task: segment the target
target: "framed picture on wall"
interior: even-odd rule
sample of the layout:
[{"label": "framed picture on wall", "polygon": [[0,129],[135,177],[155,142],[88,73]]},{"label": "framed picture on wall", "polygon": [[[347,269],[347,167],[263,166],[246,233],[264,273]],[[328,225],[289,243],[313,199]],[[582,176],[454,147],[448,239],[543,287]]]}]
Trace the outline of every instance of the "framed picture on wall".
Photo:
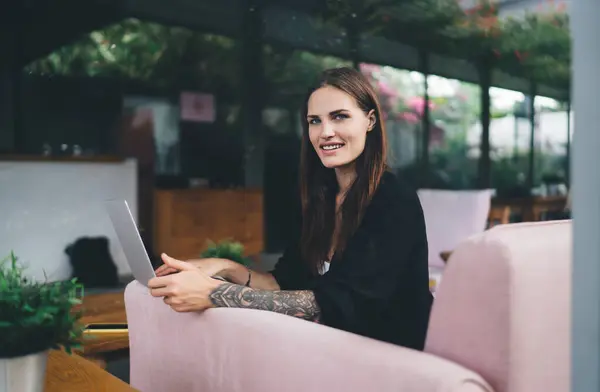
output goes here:
[{"label": "framed picture on wall", "polygon": [[194,92],[181,92],[180,97],[181,121],[213,123],[216,118],[216,112],[214,95],[210,94]]}]

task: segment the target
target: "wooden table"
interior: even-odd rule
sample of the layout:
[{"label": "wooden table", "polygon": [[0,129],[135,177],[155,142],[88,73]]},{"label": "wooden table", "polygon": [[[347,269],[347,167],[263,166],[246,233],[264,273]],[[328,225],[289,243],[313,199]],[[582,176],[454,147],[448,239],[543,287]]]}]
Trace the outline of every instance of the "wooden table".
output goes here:
[{"label": "wooden table", "polygon": [[123,291],[119,291],[117,292],[112,292],[87,295],[84,296],[82,305],[77,306],[76,310],[82,309],[83,311],[81,322],[85,324],[96,323],[127,323]]},{"label": "wooden table", "polygon": [[98,391],[117,392],[130,392],[136,390],[124,382],[110,374],[93,363],[77,355],[69,355],[63,351],[55,350],[51,350],[49,355],[46,372],[45,387],[44,392],[94,392]]},{"label": "wooden table", "polygon": [[492,206],[509,206],[512,212],[519,212],[522,216],[522,221],[527,222],[540,221],[544,213],[549,212],[557,212],[564,211],[567,201],[567,196],[527,196],[529,197],[511,198],[494,197],[492,200]]},{"label": "wooden table", "polygon": [[[83,303],[75,308],[75,310],[82,310],[83,314],[80,322],[85,325],[96,323],[109,323],[126,324],[127,322],[124,300],[124,291],[99,294],[95,294],[84,296]],[[128,353],[129,343],[129,337],[127,332],[122,333],[94,334],[86,334],[83,343],[83,347],[81,354],[87,358],[94,360],[99,366],[104,366],[106,359],[111,356],[119,357]]]}]

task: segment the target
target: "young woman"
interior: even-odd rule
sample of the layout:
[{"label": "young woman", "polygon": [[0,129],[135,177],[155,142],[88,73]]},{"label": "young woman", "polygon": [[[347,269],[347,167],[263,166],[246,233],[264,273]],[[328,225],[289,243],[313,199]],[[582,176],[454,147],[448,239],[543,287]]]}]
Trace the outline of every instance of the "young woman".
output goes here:
[{"label": "young woman", "polygon": [[[366,336],[416,349],[423,349],[432,299],[428,284],[427,241],[423,214],[417,194],[385,170],[386,154],[386,136],[380,108],[375,92],[365,77],[354,69],[341,68],[325,71],[320,82],[310,94],[303,111],[305,119],[301,155],[301,181],[302,221],[296,241],[288,247],[270,274],[251,271],[232,261],[221,259],[206,259],[183,262],[162,254],[164,265],[157,269],[157,277],[149,282],[152,295],[161,298],[176,311],[199,311],[214,307],[232,307],[268,310],[297,317]],[[225,278],[227,282],[211,278],[218,275]]]}]

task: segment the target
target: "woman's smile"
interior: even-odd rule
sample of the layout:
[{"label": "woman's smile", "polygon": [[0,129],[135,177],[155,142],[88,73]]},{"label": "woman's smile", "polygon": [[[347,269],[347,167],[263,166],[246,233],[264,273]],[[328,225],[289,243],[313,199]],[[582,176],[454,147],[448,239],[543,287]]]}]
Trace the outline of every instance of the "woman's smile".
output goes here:
[{"label": "woman's smile", "polygon": [[322,143],[320,146],[320,154],[324,156],[332,156],[336,155],[339,151],[341,149],[345,146],[345,144],[340,142],[325,142],[327,143]]}]

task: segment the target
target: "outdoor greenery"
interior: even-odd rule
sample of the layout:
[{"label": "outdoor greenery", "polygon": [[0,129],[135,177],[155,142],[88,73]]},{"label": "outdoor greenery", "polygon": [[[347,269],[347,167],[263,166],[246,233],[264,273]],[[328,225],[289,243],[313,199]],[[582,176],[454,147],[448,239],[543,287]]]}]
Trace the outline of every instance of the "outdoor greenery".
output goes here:
[{"label": "outdoor greenery", "polygon": [[[46,57],[33,62],[26,67],[27,72],[40,75],[99,76],[128,80],[136,80],[155,86],[176,89],[196,88],[231,96],[241,93],[240,44],[230,38],[193,31],[188,29],[163,25],[132,19],[128,19],[104,29],[92,32],[73,43],[58,49]],[[304,51],[265,45],[263,49],[263,59],[265,68],[267,96],[272,95],[276,99],[302,96],[324,68],[352,64],[348,61],[329,56],[320,56]]]},{"label": "outdoor greenery", "polygon": [[264,50],[265,68],[265,74],[267,77],[267,83],[272,86],[271,90],[275,89],[288,95],[301,97],[303,100],[308,88],[313,85],[323,70],[330,68],[344,66],[352,66],[351,62],[346,60],[331,56],[316,55],[310,52],[278,47],[266,46]]},{"label": "outdoor greenery", "polygon": [[25,276],[25,269],[19,264],[16,255],[12,254],[0,263],[0,313],[2,317],[0,321],[0,358],[12,358],[41,352],[50,349],[63,347],[68,352],[80,345],[83,328],[79,323],[80,314],[72,311],[73,306],[81,303],[83,288],[76,280],[53,282],[37,282]]},{"label": "outdoor greenery", "polygon": [[[480,149],[479,140],[474,140],[481,112],[480,87],[473,84],[433,76],[429,76],[430,115],[429,172],[427,176],[428,187],[440,189],[469,189],[477,186]],[[378,93],[387,117],[388,143],[399,150],[392,152],[401,158],[400,173],[416,186],[420,186],[424,174],[420,157],[423,146],[422,131],[424,100],[423,74],[371,64],[361,64],[361,71],[367,76]],[[490,154],[492,161],[492,185],[501,194],[523,194],[528,170],[528,150],[518,146],[517,140],[512,146],[494,144],[493,139]],[[492,139],[505,132],[514,133],[513,113],[517,111],[519,115],[527,117],[526,101],[503,102],[501,107],[492,96],[491,105]],[[553,152],[547,151],[538,145],[535,152],[534,186],[540,186],[543,173],[565,171],[565,156],[555,150],[565,147],[552,144]],[[537,105],[539,113],[551,111],[565,111],[565,107],[547,107],[541,102]],[[400,146],[393,142],[396,136],[389,133],[402,134]],[[502,121],[502,125],[494,126],[494,121]]]},{"label": "outdoor greenery", "polygon": [[[514,76],[520,76],[567,91],[570,81],[570,51],[571,40],[569,28],[569,18],[563,1],[557,2],[553,10],[530,13],[518,18],[501,18],[494,0],[479,0],[478,5],[464,11],[457,0],[366,0],[358,2],[354,0],[327,0],[328,7],[321,15],[323,23],[362,29],[366,32],[382,35],[390,39],[411,45],[423,50],[469,60],[486,68],[499,68]],[[361,23],[357,24],[355,19],[360,19]]]},{"label": "outdoor greenery", "polygon": [[502,29],[495,48],[493,48],[497,63],[499,67],[514,75],[522,75],[535,81],[567,90],[570,83],[571,67],[571,39],[569,31],[569,21],[568,14],[561,12],[548,14],[531,14],[522,20],[508,19],[501,25]]},{"label": "outdoor greenery", "polygon": [[[467,10],[461,9],[457,0],[327,0],[319,15],[322,23],[384,36],[392,40],[406,43],[427,51],[466,59],[482,66],[502,69],[510,74],[523,77],[567,91],[570,83],[570,45],[569,18],[563,3],[558,3],[553,11],[531,13],[519,18],[500,18],[498,9],[491,0],[480,0],[478,6]],[[239,47],[234,40],[181,28],[129,19],[83,37],[73,44],[59,49],[50,55],[29,65],[27,70],[36,73],[115,76],[143,80],[162,85],[202,86],[224,84],[237,86],[241,75],[239,71]],[[276,50],[267,46],[264,58],[267,75],[273,75],[272,80],[285,85],[295,81],[289,78],[304,79],[312,73],[314,63],[301,58],[295,50]],[[291,87],[305,84],[300,82]]]},{"label": "outdoor greenery", "polygon": [[218,88],[222,82],[237,87],[240,78],[238,48],[233,40],[220,36],[199,33],[188,29],[168,26],[131,19],[127,19],[84,36],[72,44],[60,48],[44,58],[37,60],[26,67],[27,72],[38,74],[82,76],[101,76],[137,80],[164,87],[187,87]]}]

